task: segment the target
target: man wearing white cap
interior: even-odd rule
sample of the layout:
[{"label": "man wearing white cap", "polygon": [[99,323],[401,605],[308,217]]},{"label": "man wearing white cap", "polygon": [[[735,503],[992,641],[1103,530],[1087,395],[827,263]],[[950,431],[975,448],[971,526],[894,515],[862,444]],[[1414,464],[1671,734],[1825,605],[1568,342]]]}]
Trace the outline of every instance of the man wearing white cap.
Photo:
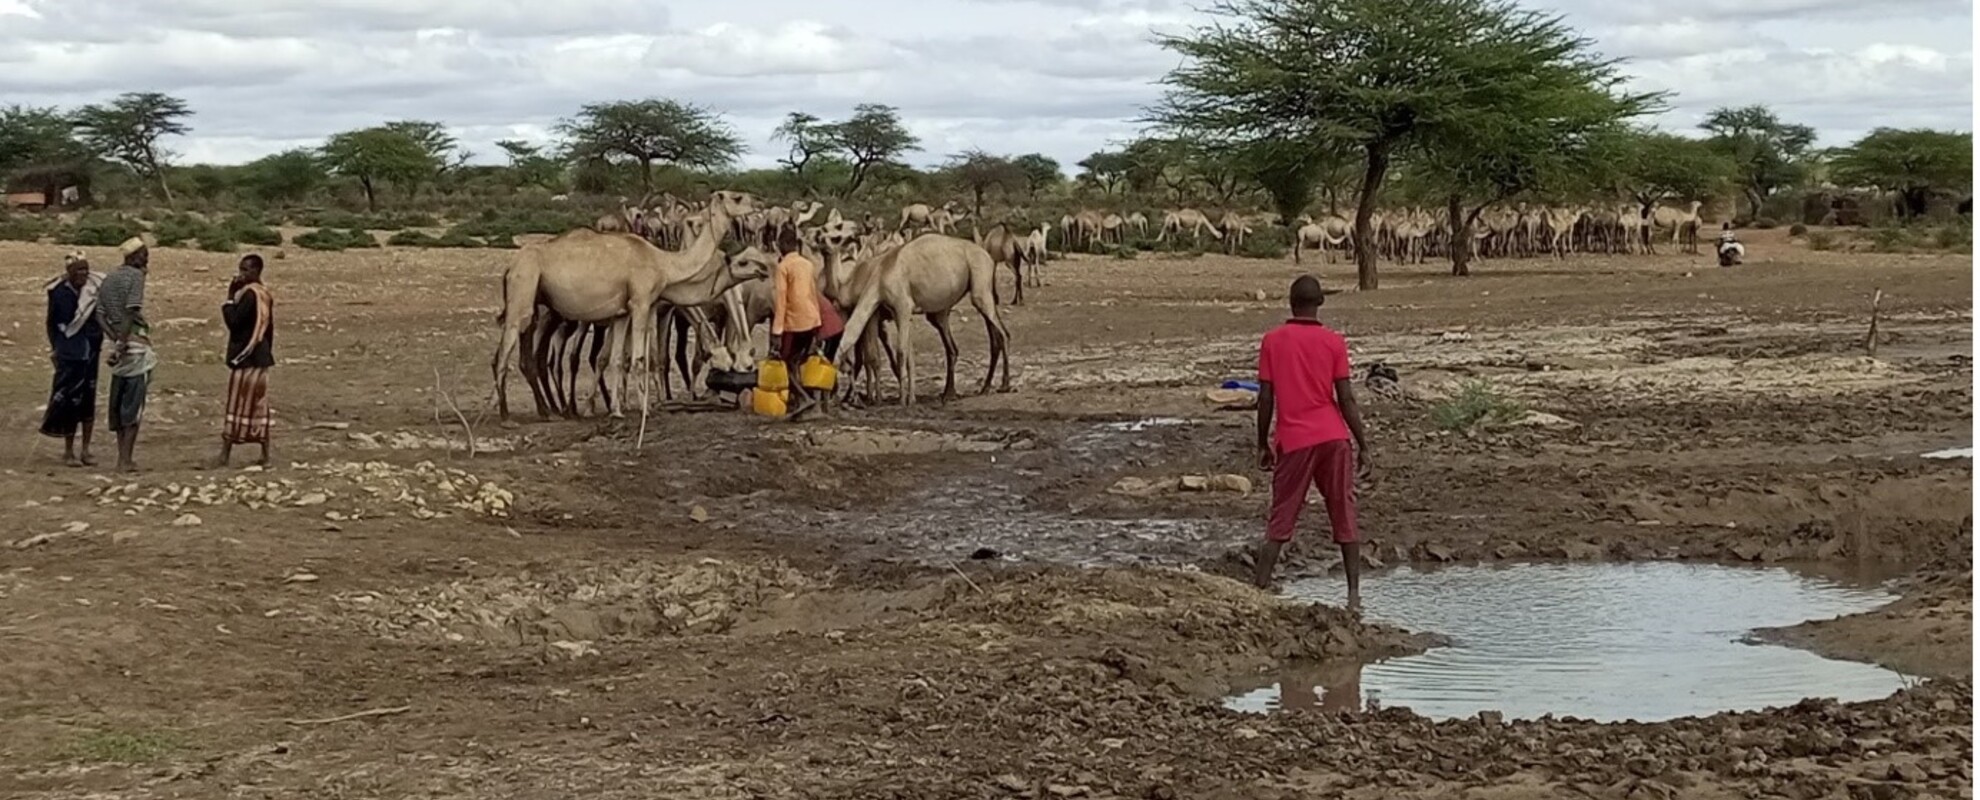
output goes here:
[{"label": "man wearing white cap", "polygon": [[97,306],[105,335],[112,342],[106,349],[112,376],[108,402],[109,429],[116,433],[118,442],[118,470],[135,472],[134,449],[147,398],[150,378],[157,361],[149,339],[149,325],[143,314],[144,295],[148,264],[148,248],[141,238],[133,237],[118,246],[124,263],[104,279],[97,292]]}]

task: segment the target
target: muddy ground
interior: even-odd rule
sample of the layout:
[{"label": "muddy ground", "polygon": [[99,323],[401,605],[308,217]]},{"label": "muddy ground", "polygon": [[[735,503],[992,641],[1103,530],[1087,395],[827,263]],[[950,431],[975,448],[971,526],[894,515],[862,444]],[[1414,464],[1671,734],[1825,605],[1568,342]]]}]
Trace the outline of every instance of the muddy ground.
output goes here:
[{"label": "muddy ground", "polygon": [[[216,442],[223,378],[218,310],[232,258],[175,249],[156,253],[150,290],[163,361],[135,477],[60,466],[59,445],[32,435],[48,384],[39,283],[59,270],[61,248],[0,243],[0,404],[9,431],[0,489],[0,795],[11,797],[1530,797],[1971,797],[1971,465],[1919,454],[1971,442],[1971,269],[1967,257],[1817,253],[1759,237],[1748,267],[1720,271],[1702,255],[1490,261],[1461,281],[1432,265],[1386,267],[1383,290],[1334,294],[1323,315],[1351,338],[1356,361],[1396,366],[1404,392],[1365,400],[1379,466],[1362,502],[1373,560],[1686,559],[1884,564],[1903,572],[1904,601],[1875,613],[1762,634],[1831,655],[1880,662],[1925,680],[1894,698],[1645,723],[1425,721],[1405,710],[1250,717],[1220,708],[1220,693],[1289,659],[1342,662],[1413,651],[1431,640],[1316,607],[1295,608],[1229,580],[1264,513],[1247,412],[1217,410],[1204,390],[1251,371],[1254,339],[1277,320],[1292,264],[1219,258],[1061,261],[1023,307],[1009,309],[1018,391],[936,404],[939,349],[921,332],[922,405],[869,409],[795,427],[722,412],[656,414],[639,448],[636,420],[501,424],[491,416],[489,362],[503,253],[476,251],[289,252],[269,266],[278,301],[277,468],[199,471]],[[1522,408],[1516,423],[1451,434],[1434,422],[1442,399],[1481,378]],[[964,314],[961,382],[972,389],[984,362],[980,324]],[[1884,291],[1877,356],[1864,352],[1873,291]],[[1300,551],[1294,570],[1328,569],[1330,547]],[[1330,287],[1352,286],[1347,266],[1318,265]]]}]

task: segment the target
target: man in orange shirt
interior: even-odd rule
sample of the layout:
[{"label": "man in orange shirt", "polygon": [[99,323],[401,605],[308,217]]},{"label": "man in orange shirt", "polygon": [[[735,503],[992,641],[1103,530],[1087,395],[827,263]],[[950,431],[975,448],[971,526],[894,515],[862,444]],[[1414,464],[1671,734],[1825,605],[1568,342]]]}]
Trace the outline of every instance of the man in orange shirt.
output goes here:
[{"label": "man in orange shirt", "polygon": [[775,267],[773,277],[773,315],[771,333],[778,344],[779,358],[787,364],[792,379],[790,389],[796,398],[790,416],[794,417],[811,406],[815,400],[796,378],[802,362],[811,352],[821,325],[820,296],[816,266],[801,254],[799,238],[794,230],[785,227],[779,234],[777,244],[782,257]]},{"label": "man in orange shirt", "polygon": [[1294,281],[1289,291],[1290,320],[1267,334],[1260,345],[1257,431],[1260,466],[1273,473],[1272,496],[1265,540],[1256,559],[1254,581],[1262,588],[1269,587],[1274,567],[1285,544],[1291,541],[1310,487],[1319,489],[1329,516],[1334,541],[1341,549],[1348,586],[1348,610],[1359,611],[1360,556],[1354,492],[1356,478],[1366,474],[1370,462],[1367,440],[1352,385],[1347,345],[1341,335],[1321,324],[1316,315],[1325,298],[1317,278],[1305,274]]}]

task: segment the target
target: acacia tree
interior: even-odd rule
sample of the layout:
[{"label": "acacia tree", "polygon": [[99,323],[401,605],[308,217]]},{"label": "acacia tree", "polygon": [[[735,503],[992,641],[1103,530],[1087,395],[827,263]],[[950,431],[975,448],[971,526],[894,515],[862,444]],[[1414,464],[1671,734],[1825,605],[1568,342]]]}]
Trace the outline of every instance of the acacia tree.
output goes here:
[{"label": "acacia tree", "polygon": [[1034,201],[1041,191],[1057,184],[1063,179],[1059,162],[1038,152],[1018,156],[1010,161],[1022,173],[1028,196]]},{"label": "acacia tree", "polygon": [[416,195],[421,185],[437,179],[447,170],[463,166],[470,154],[460,147],[458,140],[441,123],[421,120],[404,120],[386,123],[383,128],[400,132],[419,144],[431,166],[421,173],[404,177],[405,189],[408,195]]},{"label": "acacia tree", "polygon": [[1099,189],[1103,195],[1114,195],[1124,190],[1130,165],[1125,153],[1117,151],[1098,151],[1075,164],[1082,169],[1081,179]]},{"label": "acacia tree", "polygon": [[1465,113],[1445,116],[1424,125],[1412,143],[1410,157],[1442,190],[1451,239],[1452,275],[1469,275],[1473,226],[1486,208],[1519,195],[1558,196],[1577,194],[1615,181],[1603,138],[1625,121],[1661,108],[1662,94],[1622,94],[1613,62],[1584,58],[1557,58],[1538,63],[1524,73],[1502,76],[1490,89],[1499,96],[1478,95]]},{"label": "acacia tree", "polygon": [[1871,186],[1898,194],[1900,216],[1906,218],[1924,215],[1931,193],[1940,190],[1970,191],[1972,182],[1972,134],[1920,129],[1877,128],[1848,147],[1838,149],[1831,154],[1831,177],[1838,185]]},{"label": "acacia tree", "polygon": [[1615,65],[1592,54],[1589,41],[1574,34],[1559,18],[1525,10],[1506,0],[1220,0],[1210,10],[1224,20],[1161,39],[1163,45],[1184,57],[1184,63],[1167,75],[1165,99],[1152,110],[1151,119],[1179,136],[1208,145],[1253,143],[1266,140],[1299,141],[1358,154],[1362,166],[1354,228],[1359,287],[1366,290],[1380,287],[1370,220],[1391,161],[1426,131],[1453,128],[1463,119],[1493,115],[1524,96],[1505,87],[1526,84],[1530,74],[1579,74],[1593,80],[1611,75]]},{"label": "acacia tree", "polygon": [[335,134],[329,138],[321,149],[322,162],[334,173],[356,180],[365,194],[368,210],[377,211],[377,185],[381,182],[389,182],[404,186],[412,186],[424,176],[431,175],[438,167],[428,146],[402,129],[379,126]]},{"label": "acacia tree", "polygon": [[988,189],[995,187],[1007,192],[1026,185],[1027,177],[1025,171],[1010,159],[977,149],[951,155],[944,169],[957,185],[971,193],[973,201],[972,212],[977,219],[982,219],[983,197]]},{"label": "acacia tree", "polygon": [[1669,200],[1707,200],[1739,185],[1741,180],[1739,167],[1731,158],[1708,142],[1648,129],[1615,129],[1604,133],[1595,140],[1598,163],[1612,166],[1615,171],[1614,186],[1638,204],[1640,215],[1648,216],[1658,202]]},{"label": "acacia tree", "polygon": [[789,148],[786,156],[778,160],[809,193],[815,193],[815,188],[807,179],[806,170],[814,160],[833,151],[835,128],[815,115],[803,112],[791,112],[786,118],[772,133],[772,140],[786,142]]},{"label": "acacia tree", "polygon": [[305,149],[293,149],[259,159],[242,166],[242,182],[249,191],[264,202],[276,203],[301,201],[325,182],[326,177],[324,166],[315,153]]},{"label": "acacia tree", "polygon": [[876,169],[895,162],[906,153],[920,150],[919,140],[905,128],[895,107],[879,104],[859,104],[849,119],[829,126],[829,138],[835,152],[842,154],[851,165],[850,177],[841,195],[850,198],[875,176]]},{"label": "acacia tree", "polygon": [[86,105],[73,112],[72,122],[83,143],[102,157],[123,163],[140,176],[157,182],[168,204],[174,199],[163,171],[172,154],[161,146],[160,140],[169,136],[185,135],[190,129],[183,121],[193,113],[182,99],[155,92],[133,92],[121,95],[106,103]]},{"label": "acacia tree", "polygon": [[1749,205],[1750,214],[1757,217],[1765,200],[1779,190],[1798,184],[1805,174],[1806,161],[1817,135],[1811,126],[1782,122],[1772,110],[1762,104],[1740,107],[1722,107],[1711,112],[1699,127],[1711,134],[1709,140],[1721,152],[1733,160],[1738,169],[1742,192]]},{"label": "acacia tree", "polygon": [[651,193],[654,161],[692,169],[716,169],[732,163],[745,149],[733,129],[713,110],[665,99],[586,104],[575,117],[559,122],[558,131],[569,138],[569,153],[574,161],[634,162],[640,165],[642,189]]},{"label": "acacia tree", "polygon": [[509,176],[516,186],[535,186],[554,191],[561,187],[562,166],[553,158],[545,154],[540,146],[520,140],[506,139],[495,142],[508,158]]}]

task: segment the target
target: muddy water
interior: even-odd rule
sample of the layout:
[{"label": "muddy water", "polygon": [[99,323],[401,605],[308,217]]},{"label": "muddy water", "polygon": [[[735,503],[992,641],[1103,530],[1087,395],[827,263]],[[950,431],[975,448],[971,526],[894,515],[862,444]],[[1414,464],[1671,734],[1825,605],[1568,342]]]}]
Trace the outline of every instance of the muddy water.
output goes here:
[{"label": "muddy water", "polygon": [[[1364,601],[1369,619],[1450,636],[1453,645],[1416,656],[1319,673],[1290,669],[1271,685],[1230,698],[1227,706],[1249,711],[1297,708],[1352,709],[1373,701],[1385,707],[1406,706],[1426,716],[1449,719],[1497,709],[1511,719],[1563,714],[1600,720],[1657,720],[1729,710],[1788,705],[1810,695],[1851,701],[1882,697],[1902,687],[1903,676],[1879,667],[1827,659],[1786,647],[1741,643],[1747,631],[1870,610],[1897,598],[1872,582],[1839,580],[1781,569],[1670,563],[1539,564],[1395,570],[1364,577]],[[1292,584],[1289,595],[1333,604],[1343,601],[1345,583],[1337,576]]]}]

